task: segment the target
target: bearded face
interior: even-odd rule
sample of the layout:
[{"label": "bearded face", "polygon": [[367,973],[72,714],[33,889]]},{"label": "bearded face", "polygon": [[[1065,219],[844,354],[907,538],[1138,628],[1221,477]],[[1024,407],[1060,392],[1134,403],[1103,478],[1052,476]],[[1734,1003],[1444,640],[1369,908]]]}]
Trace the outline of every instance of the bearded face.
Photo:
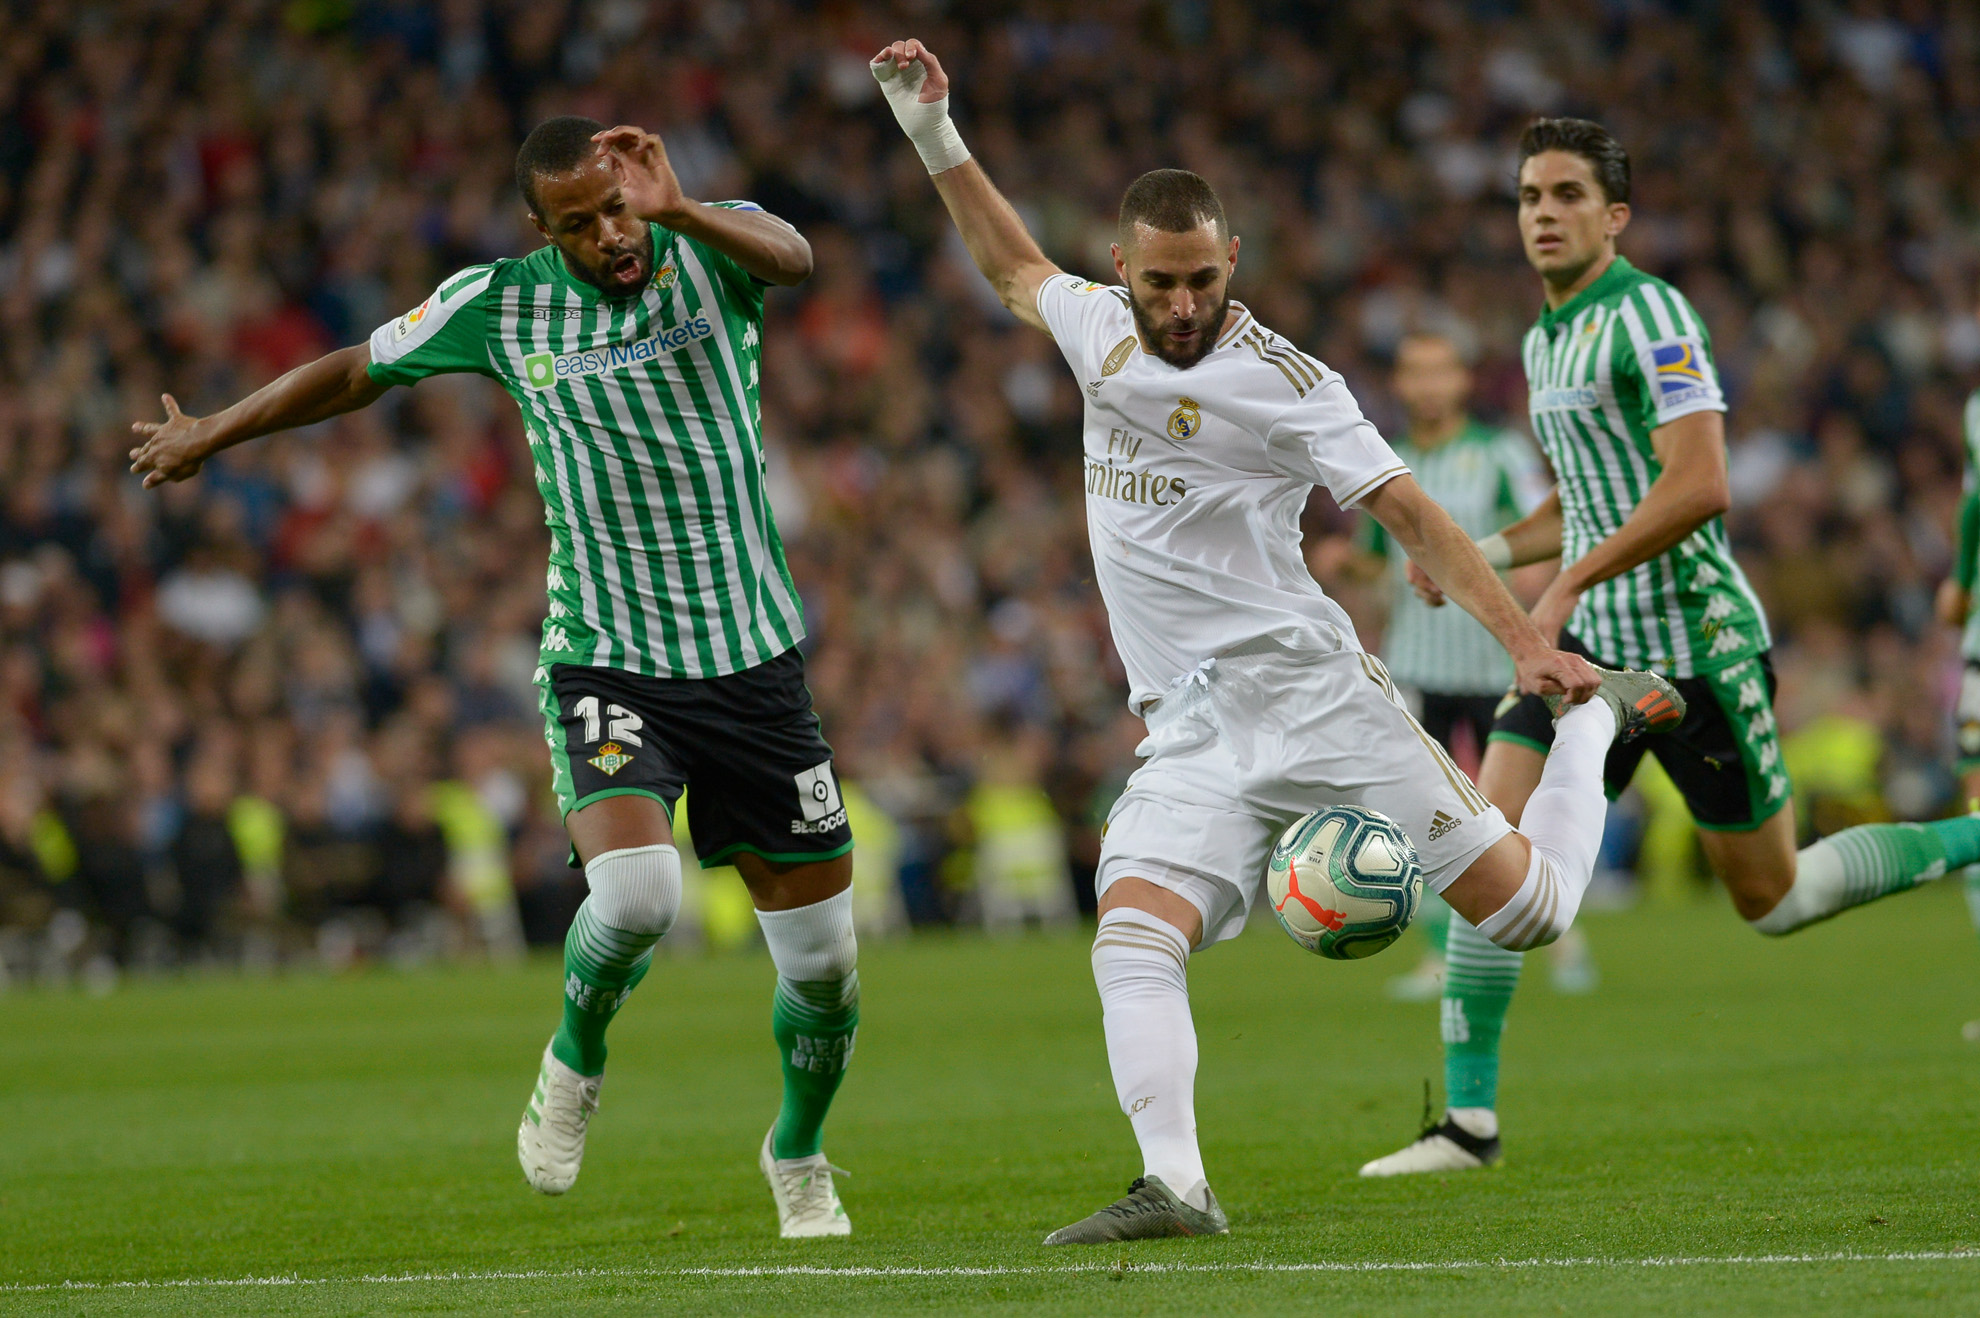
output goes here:
[{"label": "bearded face", "polygon": [[1136,223],[1124,235],[1127,241],[1114,247],[1117,272],[1129,290],[1132,313],[1143,345],[1158,358],[1179,369],[1192,368],[1212,350],[1229,314],[1229,281],[1236,259],[1238,240],[1222,236],[1220,224],[1208,223],[1177,233]]}]

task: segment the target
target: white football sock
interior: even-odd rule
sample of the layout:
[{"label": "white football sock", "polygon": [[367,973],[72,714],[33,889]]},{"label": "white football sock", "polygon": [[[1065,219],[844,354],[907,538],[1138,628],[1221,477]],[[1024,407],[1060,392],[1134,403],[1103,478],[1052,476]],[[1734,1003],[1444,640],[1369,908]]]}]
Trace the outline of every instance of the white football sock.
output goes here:
[{"label": "white football sock", "polygon": [[1602,778],[1605,759],[1617,731],[1616,718],[1605,700],[1592,700],[1568,710],[1556,723],[1555,738],[1540,780],[1521,817],[1521,830],[1533,846],[1529,872],[1519,891],[1503,908],[1478,923],[1477,929],[1501,947],[1521,951],[1551,943],[1570,927],[1583,894],[1591,881],[1606,821],[1607,805]]},{"label": "white football sock", "polygon": [[1117,908],[1102,914],[1092,953],[1092,965],[1103,1008],[1103,1021],[1111,1069],[1122,1109],[1129,1118],[1143,1154],[1145,1174],[1156,1176],[1194,1207],[1208,1208],[1208,1186],[1196,1137],[1192,1092],[1199,1054],[1189,1005],[1186,970],[1189,947],[1186,936],[1165,921],[1137,909]]},{"label": "white football sock", "polygon": [[1498,1136],[1498,1123],[1495,1110],[1491,1108],[1467,1107],[1452,1107],[1447,1109],[1446,1115],[1455,1124],[1468,1133],[1482,1139],[1489,1139]]}]

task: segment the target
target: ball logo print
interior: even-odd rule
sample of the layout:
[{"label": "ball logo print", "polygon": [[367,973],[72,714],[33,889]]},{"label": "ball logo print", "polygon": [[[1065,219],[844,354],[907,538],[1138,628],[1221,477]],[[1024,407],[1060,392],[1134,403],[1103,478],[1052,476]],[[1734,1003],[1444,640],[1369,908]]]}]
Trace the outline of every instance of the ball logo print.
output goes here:
[{"label": "ball logo print", "polygon": [[1351,806],[1328,806],[1304,816],[1284,832],[1271,857],[1266,889],[1279,925],[1300,947],[1330,959],[1357,959],[1372,955],[1395,941],[1414,919],[1422,891],[1421,866],[1410,838],[1394,821],[1374,811]]}]

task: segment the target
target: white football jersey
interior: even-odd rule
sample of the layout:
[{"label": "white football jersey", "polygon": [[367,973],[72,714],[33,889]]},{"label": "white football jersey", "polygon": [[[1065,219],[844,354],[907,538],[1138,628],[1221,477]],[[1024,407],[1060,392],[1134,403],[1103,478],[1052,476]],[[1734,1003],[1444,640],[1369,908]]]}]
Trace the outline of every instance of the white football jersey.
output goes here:
[{"label": "white football jersey", "polygon": [[1360,649],[1351,620],[1313,579],[1302,556],[1299,520],[1313,485],[1325,485],[1343,509],[1408,469],[1359,410],[1342,378],[1260,324],[1235,301],[1215,346],[1196,366],[1180,370],[1140,347],[1126,290],[1060,274],[1042,283],[1036,303],[1085,395],[1084,446],[1089,531],[1096,576],[1137,711],[1204,660],[1267,635],[1298,650]]}]

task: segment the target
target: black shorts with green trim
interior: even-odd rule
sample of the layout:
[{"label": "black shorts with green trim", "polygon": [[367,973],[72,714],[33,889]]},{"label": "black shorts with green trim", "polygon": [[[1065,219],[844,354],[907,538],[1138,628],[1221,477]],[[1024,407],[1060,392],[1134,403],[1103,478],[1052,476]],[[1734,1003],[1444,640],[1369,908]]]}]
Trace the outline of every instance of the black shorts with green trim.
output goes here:
[{"label": "black shorts with green trim", "polygon": [[742,851],[782,864],[828,859],[850,852],[853,839],[832,764],[805,682],[802,656],[794,648],[756,667],[708,679],[649,677],[614,668],[555,664],[538,681],[560,808],[564,814],[616,795],[642,795],[661,801],[671,817],[684,791],[692,787],[687,819],[696,855],[705,866],[729,863]]},{"label": "black shorts with green trim", "polygon": [[[1646,752],[1654,755],[1680,792],[1699,828],[1720,831],[1745,831],[1757,828],[1791,800],[1793,790],[1784,765],[1772,705],[1777,684],[1768,651],[1708,674],[1672,681],[1688,704],[1685,718],[1675,730],[1611,747],[1604,769],[1605,789],[1612,800],[1628,786]],[[1540,697],[1509,694],[1501,704],[1489,740],[1525,745],[1544,753],[1552,747],[1553,719]],[[1563,632],[1559,648],[1604,663],[1576,638]]]}]

